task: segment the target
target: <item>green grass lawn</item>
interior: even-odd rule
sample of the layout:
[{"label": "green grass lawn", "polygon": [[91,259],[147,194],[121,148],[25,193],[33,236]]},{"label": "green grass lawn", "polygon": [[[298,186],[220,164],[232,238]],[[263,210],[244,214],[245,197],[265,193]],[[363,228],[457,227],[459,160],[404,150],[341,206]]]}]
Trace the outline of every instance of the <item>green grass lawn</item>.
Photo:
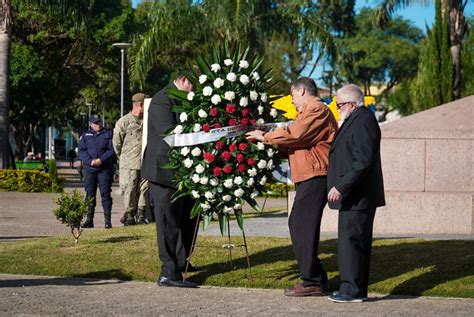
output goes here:
[{"label": "green grass lawn", "polygon": [[[0,243],[0,273],[6,273],[149,281],[155,281],[159,274],[160,266],[157,254],[154,225],[146,225],[91,232],[85,231],[81,237],[80,243],[76,246],[72,236],[41,238],[22,241]],[[415,239],[387,239],[374,241],[369,291],[385,294],[393,294],[468,297],[474,298],[474,241],[438,241]],[[229,252],[221,247],[227,242],[227,237],[209,237],[199,236],[192,263],[205,266],[205,271],[190,275],[189,279],[200,284],[231,287],[286,288],[298,282],[298,272],[292,251],[290,240],[285,238],[257,237],[247,237],[250,256],[251,272],[250,278],[241,237],[232,237],[232,243],[236,245],[232,252],[233,261],[232,266],[228,263]],[[322,240],[320,247],[321,259],[329,274],[331,287],[336,290],[338,284],[336,239]]]}]

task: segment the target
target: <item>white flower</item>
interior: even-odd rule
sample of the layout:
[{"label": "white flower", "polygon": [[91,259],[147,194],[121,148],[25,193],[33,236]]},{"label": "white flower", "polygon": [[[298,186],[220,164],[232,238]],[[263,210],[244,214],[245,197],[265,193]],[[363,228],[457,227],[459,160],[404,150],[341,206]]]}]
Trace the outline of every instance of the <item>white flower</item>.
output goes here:
[{"label": "white flower", "polygon": [[267,153],[268,157],[273,157],[274,153],[274,150],[272,148],[268,148],[270,149],[267,149]]},{"label": "white flower", "polygon": [[193,92],[189,92],[187,95],[187,99],[190,101],[192,101],[195,95],[195,93]]},{"label": "white flower", "polygon": [[264,150],[265,148],[265,147],[264,143],[260,142],[257,142],[257,146],[258,150]]},{"label": "white flower", "polygon": [[254,72],[253,71],[252,76],[254,80],[259,80],[260,78],[260,74],[259,76],[258,72]]},{"label": "white flower", "polygon": [[259,118],[256,123],[259,124],[264,124],[265,122],[266,121],[262,118]]},{"label": "white flower", "polygon": [[238,210],[242,209],[242,204],[235,204],[233,208],[236,210]]},{"label": "white flower", "polygon": [[194,162],[190,159],[188,158],[183,161],[185,162],[183,162],[185,167],[188,168],[192,167],[193,163]]},{"label": "white flower", "polygon": [[267,164],[267,168],[268,170],[272,170],[274,167],[273,160],[271,159],[269,160],[268,160]]},{"label": "white flower", "polygon": [[250,196],[252,199],[258,196],[259,195],[258,191],[253,191],[255,192],[252,192]]},{"label": "white flower", "polygon": [[262,93],[260,97],[262,102],[266,102],[268,99],[267,95],[264,93]]},{"label": "white flower", "polygon": [[200,176],[197,174],[193,174],[192,179],[193,182],[195,183],[199,183],[200,181]]},{"label": "white flower", "polygon": [[231,91],[226,91],[224,95],[224,99],[231,101],[234,99],[235,99],[235,92]]},{"label": "white flower", "polygon": [[267,162],[265,160],[261,159],[257,164],[257,166],[259,169],[263,169],[267,166]]},{"label": "white flower", "polygon": [[201,176],[200,183],[203,185],[207,185],[209,180],[209,178],[205,176],[203,176],[202,178]]},{"label": "white flower", "polygon": [[205,118],[207,117],[207,113],[202,109],[201,108],[198,112],[198,116],[201,118]]},{"label": "white flower", "polygon": [[[255,181],[254,182],[254,177],[253,179],[252,177],[248,179],[247,182],[247,186],[249,187],[253,186]],[[256,175],[256,172],[255,173]]]},{"label": "white flower", "polygon": [[264,110],[263,106],[258,106],[257,108],[259,115],[262,115]]},{"label": "white flower", "polygon": [[225,59],[224,62],[225,65],[228,66],[232,65],[233,63],[234,62],[230,59]]},{"label": "white flower", "polygon": [[219,104],[221,101],[221,97],[218,95],[213,95],[211,99],[211,102],[215,105]]},{"label": "white flower", "polygon": [[173,130],[175,134],[181,134],[183,131],[183,127],[182,125],[178,125],[173,129],[175,130]]},{"label": "white flower", "polygon": [[258,98],[258,93],[255,91],[250,91],[250,98],[252,101],[256,101]]},{"label": "white flower", "polygon": [[224,80],[220,78],[216,78],[213,83],[214,87],[218,89],[219,88],[223,86],[224,84]]},{"label": "white flower", "polygon": [[203,165],[199,164],[195,167],[195,171],[200,174],[201,173],[203,173],[205,169],[205,167]]},{"label": "white flower", "polygon": [[206,191],[204,195],[207,199],[213,199],[214,197],[214,193],[210,192],[211,191]]},{"label": "white flower", "polygon": [[186,156],[188,155],[190,151],[189,147],[183,147],[180,152],[182,156]]},{"label": "white flower", "polygon": [[237,78],[236,74],[232,72],[231,72],[226,75],[226,79],[231,82],[235,82]]},{"label": "white flower", "polygon": [[231,200],[233,198],[229,195],[225,195],[222,197],[223,201],[226,201],[227,202]]},{"label": "white flower", "polygon": [[277,114],[277,110],[274,108],[273,107],[270,111],[270,116],[274,118],[276,118],[278,113]]},{"label": "white flower", "polygon": [[193,197],[197,199],[197,198],[201,197],[200,196],[198,192],[199,191],[194,190],[193,189],[191,193]]},{"label": "white flower", "polygon": [[203,95],[206,96],[211,96],[213,91],[211,87],[209,86],[207,86],[203,88]]},{"label": "white flower", "polygon": [[211,66],[211,70],[215,73],[217,73],[221,68],[222,67],[218,64],[212,64]]},{"label": "white flower", "polygon": [[219,183],[217,179],[214,178],[210,180],[210,185],[215,186],[217,186]]},{"label": "white flower", "polygon": [[223,208],[223,212],[227,214],[232,212],[235,210],[231,207],[224,206],[226,207]]},{"label": "white flower", "polygon": [[265,185],[267,180],[266,176],[263,176],[260,181],[259,183],[262,185]]},{"label": "white flower", "polygon": [[228,178],[230,179],[226,179],[224,182],[224,187],[229,188],[231,188],[233,186],[233,182],[232,179]]},{"label": "white flower", "polygon": [[244,190],[240,188],[236,189],[234,192],[234,196],[240,198],[238,197],[242,197],[244,193]]},{"label": "white flower", "polygon": [[249,77],[246,75],[244,74],[240,76],[239,80],[243,85],[247,85],[249,82]]},{"label": "white flower", "polygon": [[249,63],[245,60],[241,60],[239,63],[239,67],[242,68],[247,68],[249,67]]},{"label": "white flower", "polygon": [[184,122],[187,121],[188,117],[188,115],[184,112],[182,112],[179,117],[180,121],[180,122]]},{"label": "white flower", "polygon": [[191,151],[191,154],[196,157],[197,156],[201,155],[201,151],[200,148],[196,147]]},{"label": "white flower", "polygon": [[246,97],[242,97],[239,102],[239,105],[243,107],[247,106],[248,104],[248,98]]},{"label": "white flower", "polygon": [[200,205],[203,210],[204,211],[205,211],[211,208],[211,206],[207,203],[201,203]]},{"label": "white flower", "polygon": [[207,80],[207,75],[203,74],[204,75],[200,75],[199,78],[199,83],[202,84],[206,82]]},{"label": "white flower", "polygon": [[199,132],[201,129],[201,125],[199,123],[195,123],[193,127],[193,132]]},{"label": "white flower", "polygon": [[248,173],[250,177],[252,177],[256,175],[257,174],[257,170],[254,168],[252,168],[248,170]]},{"label": "white flower", "polygon": [[234,178],[234,184],[239,185],[243,183],[243,181],[242,177],[238,176]]}]

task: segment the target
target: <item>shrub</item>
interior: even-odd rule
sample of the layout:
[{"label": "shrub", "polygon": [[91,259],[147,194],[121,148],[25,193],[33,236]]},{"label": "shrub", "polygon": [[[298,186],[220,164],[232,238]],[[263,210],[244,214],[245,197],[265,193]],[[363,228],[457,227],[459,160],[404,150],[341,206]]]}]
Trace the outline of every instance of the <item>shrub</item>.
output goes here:
[{"label": "shrub", "polygon": [[288,185],[284,183],[274,182],[276,183],[268,183],[265,185],[267,188],[267,192],[265,196],[265,194],[262,196],[273,197],[286,197],[288,191],[292,191],[295,190],[294,185]]},{"label": "shrub", "polygon": [[58,208],[54,209],[53,213],[60,222],[67,225],[71,229],[71,233],[74,237],[77,244],[79,242],[79,238],[82,232],[81,224],[83,217],[87,214],[91,201],[90,199],[84,200],[84,198],[77,190],[73,190],[72,194],[63,193],[60,198],[56,199],[55,202],[58,206]]},{"label": "shrub", "polygon": [[64,188],[64,178],[55,176],[54,180],[50,174],[36,170],[0,170],[0,191],[8,191],[31,192],[62,192]]}]

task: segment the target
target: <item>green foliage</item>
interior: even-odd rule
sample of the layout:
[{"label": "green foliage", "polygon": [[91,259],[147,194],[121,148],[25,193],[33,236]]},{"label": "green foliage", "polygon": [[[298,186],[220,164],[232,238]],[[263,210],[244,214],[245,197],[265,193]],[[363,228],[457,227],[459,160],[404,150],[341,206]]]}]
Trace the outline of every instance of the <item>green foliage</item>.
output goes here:
[{"label": "green foliage", "polygon": [[0,191],[8,191],[31,192],[62,192],[64,188],[64,179],[58,177],[57,179],[53,180],[50,174],[42,171],[34,170],[0,170]]},{"label": "green foliage", "polygon": [[[54,209],[53,213],[60,222],[71,228],[71,232],[75,238],[77,243],[82,231],[81,228],[81,224],[82,220],[87,213],[88,209],[92,202],[90,198],[85,200],[83,196],[75,189],[71,194],[63,193],[60,198],[56,199],[55,202],[58,206],[58,208]],[[77,230],[77,233],[74,231]]]},{"label": "green foliage", "polygon": [[428,38],[422,44],[420,54],[420,60],[418,72],[412,91],[413,108],[414,112],[420,111],[434,107],[452,101],[454,97],[453,90],[453,64],[449,46],[449,38],[447,20],[447,15],[442,18],[441,9],[441,0],[436,0],[436,14],[435,23],[433,27],[429,32]]},{"label": "green foliage", "polygon": [[288,191],[292,191],[296,189],[295,188],[294,185],[289,185],[282,183],[278,182],[274,182],[270,183],[270,182],[265,185],[267,187],[267,191],[264,195],[264,196],[273,197],[287,197]]},{"label": "green foliage", "polygon": [[462,84],[461,91],[462,97],[474,95],[474,40],[474,17],[469,18],[469,27],[470,31],[468,35],[463,44],[462,52],[461,69],[461,74],[462,78],[461,82]]}]

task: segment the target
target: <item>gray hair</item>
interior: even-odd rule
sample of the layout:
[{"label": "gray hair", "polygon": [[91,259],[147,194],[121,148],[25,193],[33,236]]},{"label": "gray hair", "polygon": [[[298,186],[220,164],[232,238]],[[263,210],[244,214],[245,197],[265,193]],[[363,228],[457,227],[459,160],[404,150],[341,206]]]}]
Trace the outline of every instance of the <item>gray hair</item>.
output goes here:
[{"label": "gray hair", "polygon": [[354,84],[349,84],[344,86],[337,91],[337,95],[344,95],[348,101],[355,102],[357,107],[360,107],[365,106],[364,94],[359,86],[358,86]]}]

